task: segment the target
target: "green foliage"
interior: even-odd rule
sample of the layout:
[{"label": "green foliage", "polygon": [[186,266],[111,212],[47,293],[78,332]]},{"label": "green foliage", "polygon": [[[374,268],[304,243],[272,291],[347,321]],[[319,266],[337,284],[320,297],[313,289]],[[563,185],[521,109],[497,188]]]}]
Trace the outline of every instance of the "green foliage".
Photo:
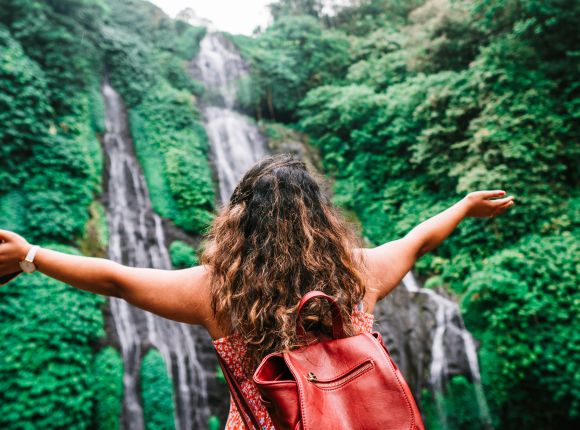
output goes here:
[{"label": "green foliage", "polygon": [[[336,178],[335,189],[336,193],[335,202],[358,213],[364,227],[364,234],[373,242],[377,243],[402,235],[426,216],[433,215],[451,201],[450,197],[438,195],[439,201],[431,194],[424,174],[412,164],[410,150],[424,124],[414,117],[414,112],[430,91],[435,92],[457,78],[452,72],[428,76],[421,75],[389,88],[386,94],[377,94],[368,86],[354,85],[339,87],[322,87],[310,92],[301,105],[302,127],[313,137],[312,142],[322,150],[324,164],[328,172]],[[456,191],[451,190],[452,197]]]},{"label": "green foliage", "polygon": [[207,31],[203,28],[195,28],[184,22],[172,20],[157,7],[150,3],[140,0],[117,1],[109,0],[109,12],[107,16],[107,22],[102,31],[102,45],[105,52],[106,64],[112,85],[120,92],[129,106],[135,106],[142,102],[146,93],[165,80],[177,89],[198,93],[202,91],[200,84],[193,81],[186,71],[186,63],[197,55],[200,41]]},{"label": "green foliage", "polygon": [[4,194],[0,194],[0,224],[2,228],[14,231],[24,231],[24,226],[23,222],[26,211],[26,199],[24,195],[17,190],[12,190],[9,192]]},{"label": "green foliage", "polygon": [[107,249],[109,238],[108,221],[105,209],[99,201],[93,201],[89,207],[90,218],[86,223],[84,234],[79,243],[79,248],[83,255],[106,258],[107,254]]},{"label": "green foliage", "polygon": [[122,27],[106,26],[103,29],[103,46],[105,54],[107,71],[112,86],[119,91],[126,103],[131,106],[139,104],[147,93],[155,84],[157,77],[150,66],[154,60],[154,54],[144,42],[136,35],[129,32]]},{"label": "green foliage", "polygon": [[[444,393],[432,393],[426,389],[422,392],[421,405],[425,420],[425,426],[430,430],[478,430],[482,428],[480,413],[475,396],[475,390],[472,382],[462,375],[455,375],[448,382]],[[442,414],[445,418],[441,419]]]},{"label": "green foliage", "polygon": [[[0,182],[0,226],[20,233],[29,241],[69,253],[79,252],[59,244],[76,245],[87,255],[104,256],[108,237],[106,216],[100,201],[103,155],[97,137],[104,132],[104,105],[100,89],[103,71],[126,99],[129,106],[138,106],[146,119],[157,110],[169,109],[157,128],[145,130],[154,138],[150,146],[161,152],[154,160],[162,160],[170,207],[167,211],[177,223],[195,231],[201,230],[213,216],[213,186],[207,160],[207,144],[191,94],[201,88],[186,75],[185,62],[194,56],[205,31],[170,19],[147,2],[137,1],[122,2],[105,0],[25,1],[4,0],[0,17]],[[92,363],[96,338],[104,336],[100,306],[104,303],[103,297],[76,290],[35,273],[18,277],[0,291],[0,333],[3,339],[0,367],[0,428],[93,428],[97,419],[103,428],[118,428],[122,387],[121,359],[112,350],[106,349]]]},{"label": "green foliage", "polygon": [[[96,83],[90,88],[89,99],[91,122],[91,128],[98,134],[104,134],[105,130],[105,109],[103,96],[100,91],[100,87]],[[98,170],[102,171],[103,154],[100,145],[95,145],[95,151],[99,152],[96,158],[100,158],[100,163],[101,165]]]},{"label": "green foliage", "polygon": [[[94,403],[94,385],[92,349],[97,339],[104,335],[102,316],[100,308],[104,301],[102,296],[78,290],[38,273],[22,275],[0,289],[0,335],[2,339],[0,352],[0,427],[7,429],[61,428],[80,429],[90,428],[93,419],[91,411]],[[73,248],[41,243],[51,249],[72,254],[79,254]]]},{"label": "green foliage", "polygon": [[[100,185],[102,158],[95,132],[103,129],[96,118],[100,106],[94,97],[98,90],[96,46],[92,37],[99,23],[100,3],[95,1],[71,2],[8,1],[3,4],[0,29],[0,119],[3,125],[0,135],[0,189],[1,225],[22,234],[32,243],[38,243],[63,252],[78,254],[76,249],[51,242],[75,244],[84,232],[89,213],[87,209]],[[103,297],[77,290],[37,273],[19,277],[2,289],[0,304],[0,331],[2,338],[0,424],[2,428],[87,428],[93,425],[94,381],[92,354],[96,339],[104,335],[101,308]]]},{"label": "green foliage", "polygon": [[343,31],[348,34],[352,34],[358,36],[365,36],[377,29],[384,26],[399,26],[408,22],[408,16],[411,11],[424,3],[426,0],[369,0],[361,2],[354,2],[338,9],[337,14],[324,18],[329,21],[330,25]]},{"label": "green foliage", "polygon": [[199,261],[195,249],[184,242],[176,240],[171,243],[169,250],[172,264],[172,266],[177,269],[180,269],[193,267],[199,264]]},{"label": "green foliage", "polygon": [[217,430],[221,429],[221,424],[219,418],[216,416],[213,415],[209,417],[208,422],[208,426],[209,430]]},{"label": "green foliage", "polygon": [[159,52],[154,59],[155,64],[160,68],[160,75],[175,88],[179,90],[183,90],[200,96],[204,91],[203,84],[193,80],[187,71],[187,61],[183,60],[176,56],[167,52]]},{"label": "green foliage", "polygon": [[405,52],[398,49],[395,49],[382,55],[369,58],[364,58],[350,66],[347,78],[349,81],[357,84],[370,85],[376,90],[385,90],[388,86],[399,83],[404,81],[409,74],[406,55]]},{"label": "green foliage", "polygon": [[287,16],[297,15],[300,16],[310,16],[318,18],[322,17],[322,11],[324,7],[324,2],[321,0],[280,0],[276,2],[273,2],[268,5],[270,12],[274,19],[281,19]]},{"label": "green foliage", "polygon": [[216,378],[220,383],[224,384],[228,383],[227,382],[223,373],[221,366],[217,365],[216,370]]},{"label": "green foliage", "polygon": [[131,129],[140,163],[143,167],[154,209],[162,216],[173,219],[178,226],[195,233],[203,233],[213,218],[214,203],[215,199],[210,169],[207,161],[208,141],[191,94],[177,90],[164,83],[154,88],[137,108],[130,112]]},{"label": "green foliage", "polygon": [[[499,252],[484,262],[484,267],[470,276],[465,282],[469,286],[462,302],[466,325],[482,342],[482,376],[492,407],[502,411],[502,424],[507,428],[540,428],[551,429],[569,427],[580,422],[580,371],[576,363],[580,362],[580,336],[577,329],[580,323],[580,292],[578,288],[578,276],[580,265],[580,230],[544,237],[534,234],[525,237],[514,245]],[[533,411],[540,410],[541,414],[518,412],[524,410]]]},{"label": "green foliage", "polygon": [[27,57],[19,44],[4,27],[0,26],[0,87],[3,91],[0,95],[0,122],[4,125],[0,129],[0,157],[3,161],[0,171],[0,193],[5,192],[22,183],[28,175],[27,165],[30,161],[34,147],[45,144],[49,137],[50,119],[52,115],[52,110],[47,99],[46,80],[42,71],[34,61]]},{"label": "green foliage", "polygon": [[250,94],[243,94],[242,103],[248,110],[256,112],[259,117],[263,111],[270,117],[292,119],[300,99],[311,89],[319,85],[328,84],[343,80],[350,60],[348,38],[341,33],[324,29],[322,25],[310,16],[292,16],[278,19],[252,46],[245,40],[244,52],[248,55],[252,65],[251,84],[245,84],[251,89]]},{"label": "green foliage", "polygon": [[327,170],[337,176],[335,201],[358,212],[370,241],[378,242],[399,237],[424,218],[441,210],[465,193],[474,189],[506,187],[525,207],[515,207],[511,217],[489,222],[467,220],[436,253],[444,259],[435,260],[431,254],[419,262],[418,268],[442,273],[457,291],[463,290],[465,276],[478,265],[484,250],[490,251],[532,231],[555,232],[566,228],[566,219],[561,216],[569,204],[565,194],[578,177],[572,160],[578,157],[577,146],[563,136],[570,136],[568,113],[562,113],[553,97],[554,84],[532,66],[536,61],[526,44],[511,38],[497,38],[466,71],[410,76],[403,82],[389,85],[383,95],[365,86],[320,87],[310,92],[301,104],[302,127],[314,137],[313,142],[322,149]]},{"label": "green foliage", "polygon": [[146,427],[146,429],[158,430],[175,429],[174,414],[174,404],[173,385],[166,368],[165,363],[159,351],[152,349],[145,354],[141,366],[141,381],[143,405],[143,411]]},{"label": "green foliage", "polygon": [[[44,2],[36,0],[4,0],[2,7],[3,11],[0,20],[9,30],[15,39],[20,42],[27,56],[37,63],[43,71],[47,84],[47,97],[56,116],[76,114],[77,98],[93,83],[100,69],[98,65],[101,56],[98,50],[96,37],[100,34],[99,28],[101,24],[104,9],[101,1],[89,0],[68,0],[56,2]],[[56,125],[61,121],[55,121]]]},{"label": "green foliage", "polygon": [[95,377],[96,417],[97,428],[100,430],[118,430],[120,425],[120,418],[122,410],[123,390],[123,361],[118,351],[111,347],[106,347],[96,355],[94,367]]},{"label": "green foliage", "polygon": [[[91,109],[90,96],[84,93],[67,96],[68,87],[59,90],[60,86],[68,83],[74,88],[91,84],[89,72],[84,69],[88,63],[65,61],[66,49],[75,49],[74,35],[62,27],[54,34],[37,33],[31,29],[21,29],[18,25],[28,21],[30,16],[19,14],[23,11],[15,7],[15,20],[9,23],[18,29],[17,35],[25,41],[34,35],[36,43],[25,51],[6,29],[0,29],[0,80],[4,89],[1,96],[3,129],[0,133],[2,160],[0,192],[6,193],[15,188],[19,189],[26,195],[19,203],[28,207],[20,226],[30,241],[51,240],[72,244],[74,238],[82,233],[87,217],[86,209],[100,183],[102,160],[91,124]],[[61,38],[63,52],[57,51],[55,59],[44,51],[42,56],[39,48],[55,49],[53,37]],[[38,19],[52,23],[49,18],[54,19],[47,9]],[[73,73],[85,73],[83,81],[73,77]],[[38,56],[39,63],[26,55]],[[71,20],[70,26],[77,31],[78,23],[73,25]],[[53,63],[59,57],[64,64]],[[67,64],[70,69],[63,69]]]},{"label": "green foliage", "polygon": [[424,288],[427,288],[432,289],[443,286],[444,283],[442,277],[438,276],[433,276],[426,280],[424,284]]},{"label": "green foliage", "polygon": [[199,44],[205,35],[207,29],[200,27],[193,27],[185,22],[171,19],[158,7],[149,2],[138,0],[127,0],[123,1],[107,0],[110,8],[108,16],[110,21],[118,28],[122,28],[133,34],[150,47],[159,50],[168,52],[181,59],[189,61],[197,55],[199,48]]}]

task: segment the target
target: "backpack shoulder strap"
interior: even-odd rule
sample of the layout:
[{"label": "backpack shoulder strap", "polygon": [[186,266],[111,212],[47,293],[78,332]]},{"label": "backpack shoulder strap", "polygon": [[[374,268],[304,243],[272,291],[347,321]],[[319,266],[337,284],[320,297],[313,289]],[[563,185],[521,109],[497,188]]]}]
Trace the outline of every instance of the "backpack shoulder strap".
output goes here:
[{"label": "backpack shoulder strap", "polygon": [[216,348],[216,354],[222,371],[230,389],[233,398],[245,426],[250,430],[252,430],[253,427],[249,425],[246,416],[247,415],[256,430],[262,430],[258,420],[251,409],[243,396],[241,389],[235,377],[219,353]]}]

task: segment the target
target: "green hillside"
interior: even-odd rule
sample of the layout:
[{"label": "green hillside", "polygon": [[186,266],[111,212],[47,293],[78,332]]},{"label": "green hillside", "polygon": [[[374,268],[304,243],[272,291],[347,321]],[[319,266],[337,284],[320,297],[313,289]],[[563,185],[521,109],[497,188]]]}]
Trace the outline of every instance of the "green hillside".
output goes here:
[{"label": "green hillside", "polygon": [[[101,201],[102,191],[103,157],[99,142],[104,132],[104,107],[100,87],[105,75],[124,98],[128,106],[137,153],[145,172],[155,211],[191,234],[201,234],[214,216],[214,190],[208,160],[208,144],[195,101],[201,87],[189,78],[184,66],[196,53],[205,31],[171,19],[150,4],[142,1],[71,0],[67,1],[4,1],[0,2],[0,200],[0,226],[24,235],[30,242],[73,253],[105,257],[107,238],[106,219]],[[122,390],[122,363],[119,353],[111,349],[99,351],[104,335],[102,309],[106,298],[81,291],[37,274],[30,277],[21,276],[0,290],[0,356],[0,427],[4,429],[72,428],[118,428]],[[167,375],[157,383],[168,385]],[[160,419],[173,419],[171,414]]]}]

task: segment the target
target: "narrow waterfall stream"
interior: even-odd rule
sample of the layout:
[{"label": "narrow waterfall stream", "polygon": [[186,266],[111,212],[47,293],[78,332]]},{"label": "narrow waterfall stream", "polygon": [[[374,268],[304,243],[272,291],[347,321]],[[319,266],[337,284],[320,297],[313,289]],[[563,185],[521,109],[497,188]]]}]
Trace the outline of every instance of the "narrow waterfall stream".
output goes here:
[{"label": "narrow waterfall stream", "polygon": [[[198,327],[168,320],[128,304],[125,300],[111,297],[109,303],[115,330],[118,337],[124,364],[124,393],[122,419],[122,429],[141,430],[145,429],[142,407],[139,378],[142,357],[149,348],[157,348],[163,357],[169,374],[174,384],[175,409],[175,429],[190,430],[194,428],[206,428],[209,415],[205,372],[199,360],[196,343],[200,336]],[[111,260],[133,267],[172,269],[161,220],[152,210],[146,184],[135,155],[132,141],[130,136],[126,109],[120,96],[106,81],[102,87],[106,113],[106,133],[103,139],[103,145],[106,156],[105,197],[110,236],[108,254]]]},{"label": "narrow waterfall stream", "polygon": [[239,113],[234,110],[238,80],[248,73],[248,67],[232,44],[219,33],[209,31],[200,44],[200,51],[197,57],[191,64],[191,73],[206,87],[205,104],[202,108],[204,123],[212,148],[214,163],[219,182],[220,199],[223,203],[228,200],[235,186],[245,171],[255,162],[267,154],[266,143],[252,119]]},{"label": "narrow waterfall stream", "polygon": [[[435,311],[435,317],[436,325],[432,335],[431,352],[431,362],[429,368],[429,382],[435,393],[442,393],[446,381],[450,375],[449,361],[453,359],[446,348],[446,344],[459,341],[459,349],[462,347],[469,372],[474,388],[474,395],[476,399],[483,428],[491,428],[491,419],[487,403],[483,391],[476,348],[473,338],[465,327],[458,305],[454,302],[438,294],[433,290],[420,287],[412,272],[408,272],[401,283],[411,295],[422,295],[426,297]],[[436,400],[440,422],[447,429],[446,417],[443,407],[439,400],[440,396],[436,396]]]}]

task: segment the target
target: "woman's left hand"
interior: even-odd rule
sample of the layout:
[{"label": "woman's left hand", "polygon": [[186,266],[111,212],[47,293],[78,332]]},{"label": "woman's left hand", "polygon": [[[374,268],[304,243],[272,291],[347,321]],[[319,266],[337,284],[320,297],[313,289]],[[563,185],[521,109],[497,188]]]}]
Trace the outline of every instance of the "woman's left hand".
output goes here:
[{"label": "woman's left hand", "polygon": [[31,246],[26,239],[14,232],[7,230],[0,230],[0,277],[17,272],[21,271],[19,262],[25,258],[29,248]]},{"label": "woman's left hand", "polygon": [[506,192],[502,190],[494,190],[490,191],[486,190],[470,192],[463,200],[467,206],[466,217],[473,217],[481,218],[486,217],[493,217],[501,214],[514,204],[514,196],[509,196],[505,197]]}]

